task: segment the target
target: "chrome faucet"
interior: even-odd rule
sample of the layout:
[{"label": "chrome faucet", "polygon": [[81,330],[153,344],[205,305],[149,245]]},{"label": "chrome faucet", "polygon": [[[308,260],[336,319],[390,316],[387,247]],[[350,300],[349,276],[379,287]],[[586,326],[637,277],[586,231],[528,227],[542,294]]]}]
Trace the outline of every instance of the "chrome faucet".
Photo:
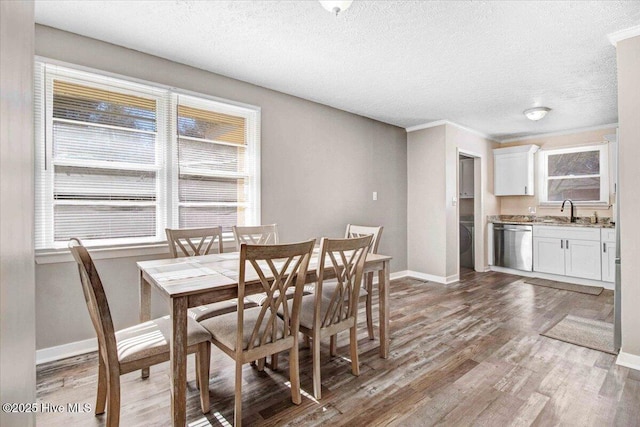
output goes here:
[{"label": "chrome faucet", "polygon": [[576,218],[574,215],[574,205],[571,199],[567,199],[563,201],[561,209],[561,212],[565,211],[564,210],[565,203],[568,202],[570,203],[570,221],[571,223],[575,223],[576,222]]}]

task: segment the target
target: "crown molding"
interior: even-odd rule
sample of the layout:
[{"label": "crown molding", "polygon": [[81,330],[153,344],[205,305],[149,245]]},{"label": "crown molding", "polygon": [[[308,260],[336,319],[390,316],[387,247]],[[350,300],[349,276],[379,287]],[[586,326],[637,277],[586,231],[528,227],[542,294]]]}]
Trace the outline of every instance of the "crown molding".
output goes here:
[{"label": "crown molding", "polygon": [[602,125],[592,127],[578,128],[555,132],[545,133],[514,138],[506,139],[497,141],[500,143],[506,143],[536,139],[550,137],[559,136],[577,133],[599,130],[603,129],[616,128],[618,127],[618,123],[614,123],[610,124]]},{"label": "crown molding", "polygon": [[501,142],[495,139],[484,133],[476,130],[456,123],[448,120],[439,120],[437,121],[430,122],[405,128],[407,133],[420,130],[439,126],[444,125],[449,125],[454,126],[458,128],[494,142]]},{"label": "crown molding", "polygon": [[613,46],[617,46],[617,43],[623,40],[634,37],[640,36],[640,25],[625,29],[612,33],[607,36],[610,42]]}]

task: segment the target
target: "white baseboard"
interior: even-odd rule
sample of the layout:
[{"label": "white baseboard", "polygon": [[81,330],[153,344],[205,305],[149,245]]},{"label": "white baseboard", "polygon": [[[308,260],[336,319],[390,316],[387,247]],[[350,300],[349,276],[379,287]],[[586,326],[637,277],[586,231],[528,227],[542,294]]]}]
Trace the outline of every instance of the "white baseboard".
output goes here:
[{"label": "white baseboard", "polygon": [[86,340],[78,341],[58,346],[41,349],[36,351],[36,365],[58,360],[70,357],[95,351],[98,349],[97,338],[92,338]]},{"label": "white baseboard", "polygon": [[430,281],[438,283],[447,284],[453,283],[459,281],[459,276],[458,274],[450,276],[438,276],[420,272],[408,270],[406,272],[406,276],[427,281]]},{"label": "white baseboard", "polygon": [[407,277],[409,276],[409,271],[407,270],[403,270],[405,271],[401,271],[395,272],[390,274],[390,279],[392,280]]},{"label": "white baseboard", "polygon": [[617,358],[616,363],[618,365],[640,371],[640,356],[620,351]]},{"label": "white baseboard", "polygon": [[493,271],[522,276],[527,277],[534,277],[563,282],[571,283],[588,286],[602,287],[609,290],[614,290],[614,283],[566,276],[545,273],[524,271],[508,268],[496,266],[490,266],[490,270]]}]

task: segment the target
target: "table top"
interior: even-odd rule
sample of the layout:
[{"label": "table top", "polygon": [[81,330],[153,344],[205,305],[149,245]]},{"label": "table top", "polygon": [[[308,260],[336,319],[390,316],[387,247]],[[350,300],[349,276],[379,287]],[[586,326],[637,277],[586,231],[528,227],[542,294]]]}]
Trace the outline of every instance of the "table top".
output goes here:
[{"label": "table top", "polygon": [[[138,262],[137,265],[146,280],[153,284],[169,297],[175,297],[195,295],[210,292],[216,289],[220,290],[233,288],[237,287],[239,270],[239,251],[230,253],[214,254],[193,257],[173,258]],[[373,268],[392,258],[386,255],[368,253],[365,262],[365,270]],[[318,249],[314,249],[314,253],[309,263],[307,276],[309,281],[315,281],[316,270],[318,262]],[[253,270],[248,268],[246,281],[257,280],[257,276]]]}]

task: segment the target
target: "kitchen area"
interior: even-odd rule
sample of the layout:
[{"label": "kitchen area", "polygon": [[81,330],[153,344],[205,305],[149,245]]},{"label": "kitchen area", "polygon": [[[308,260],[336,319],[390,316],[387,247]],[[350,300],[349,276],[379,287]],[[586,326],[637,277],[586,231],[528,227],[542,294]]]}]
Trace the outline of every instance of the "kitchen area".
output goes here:
[{"label": "kitchen area", "polygon": [[490,270],[563,284],[614,290],[614,349],[618,351],[620,344],[620,300],[619,277],[615,270],[619,265],[619,229],[616,225],[617,186],[616,129],[603,129],[600,134],[559,136],[553,141],[536,141],[494,149],[494,192],[501,200],[500,215],[487,215],[488,229],[488,262]]}]

